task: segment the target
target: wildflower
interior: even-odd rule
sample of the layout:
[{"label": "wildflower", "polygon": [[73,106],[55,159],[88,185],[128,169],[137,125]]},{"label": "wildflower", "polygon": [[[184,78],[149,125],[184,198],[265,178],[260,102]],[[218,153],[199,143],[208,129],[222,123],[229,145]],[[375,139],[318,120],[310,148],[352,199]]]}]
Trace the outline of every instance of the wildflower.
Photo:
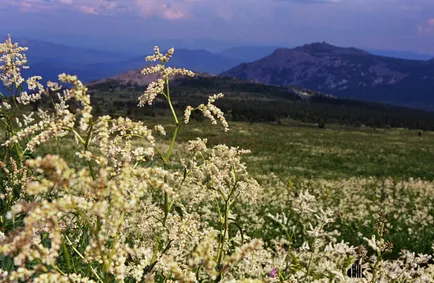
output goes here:
[{"label": "wildflower", "polygon": [[162,94],[164,91],[165,81],[162,79],[160,79],[156,82],[151,82],[148,86],[146,90],[143,95],[139,97],[139,102],[138,107],[142,107],[146,104],[152,105],[153,102],[158,94]]},{"label": "wildflower", "polygon": [[165,136],[166,134],[164,127],[161,125],[155,125],[154,128],[154,130],[158,132],[162,135]]},{"label": "wildflower", "polygon": [[187,106],[184,113],[184,120],[185,124],[188,124],[190,119],[191,113],[193,109],[191,106]]},{"label": "wildflower", "polygon": [[201,111],[203,115],[207,118],[211,120],[212,124],[217,124],[217,119],[220,121],[224,128],[225,133],[229,130],[229,126],[224,116],[224,113],[217,107],[213,104],[218,98],[221,98],[225,96],[221,93],[209,97],[208,102],[205,106],[205,104],[200,104],[198,107],[194,108],[190,106],[187,106],[184,113],[184,121],[186,125],[189,122],[192,111],[197,110]]},{"label": "wildflower", "polygon": [[9,110],[11,109],[11,105],[8,103],[4,101],[2,101],[0,105],[0,109],[5,108],[3,109]]},{"label": "wildflower", "polygon": [[0,44],[0,78],[5,86],[9,86],[14,85],[17,89],[24,81],[21,75],[21,69],[26,69],[29,67],[25,65],[27,63],[27,59],[24,53],[29,48],[25,47],[19,47],[17,43],[12,43],[11,37],[9,34],[5,42],[5,43]]}]

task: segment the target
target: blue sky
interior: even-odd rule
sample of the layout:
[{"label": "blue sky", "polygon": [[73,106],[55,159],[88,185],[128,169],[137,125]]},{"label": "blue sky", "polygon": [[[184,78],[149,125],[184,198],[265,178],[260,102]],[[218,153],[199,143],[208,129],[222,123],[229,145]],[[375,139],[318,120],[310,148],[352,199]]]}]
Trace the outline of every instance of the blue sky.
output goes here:
[{"label": "blue sky", "polygon": [[434,0],[0,0],[0,14],[2,18],[1,33],[9,33],[41,40],[62,42],[79,46],[105,47],[107,50],[112,45],[117,48],[128,42],[151,41],[159,39],[174,39],[188,41],[199,39],[205,39],[228,42],[228,44],[295,45],[319,41],[326,41],[337,45],[381,49],[408,50],[434,54]]}]

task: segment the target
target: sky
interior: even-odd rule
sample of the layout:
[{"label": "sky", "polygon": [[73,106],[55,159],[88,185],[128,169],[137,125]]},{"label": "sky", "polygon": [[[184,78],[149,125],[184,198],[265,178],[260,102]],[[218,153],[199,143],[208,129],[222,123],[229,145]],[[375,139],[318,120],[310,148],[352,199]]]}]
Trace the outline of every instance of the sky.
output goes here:
[{"label": "sky", "polygon": [[145,41],[171,40],[175,44],[183,44],[206,40],[208,49],[219,49],[233,45],[269,45],[292,46],[321,41],[341,46],[412,51],[430,54],[434,54],[434,0],[0,0],[0,16],[2,20],[0,31],[3,35],[9,33],[30,38],[78,46],[83,46],[109,50],[127,48]]}]

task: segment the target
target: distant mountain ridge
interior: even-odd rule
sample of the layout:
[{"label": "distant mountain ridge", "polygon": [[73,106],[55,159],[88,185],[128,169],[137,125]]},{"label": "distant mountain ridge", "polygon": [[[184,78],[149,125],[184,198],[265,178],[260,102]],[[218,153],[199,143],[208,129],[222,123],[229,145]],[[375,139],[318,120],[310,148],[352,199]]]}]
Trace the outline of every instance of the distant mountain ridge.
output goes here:
[{"label": "distant mountain ridge", "polygon": [[[203,50],[175,49],[175,53],[167,65],[172,67],[185,68],[197,72],[204,72],[214,74],[218,74],[235,66],[241,63],[243,61],[232,58],[229,58]],[[118,62],[98,63],[88,65],[89,68],[111,70],[111,77],[120,73],[145,67],[151,63],[145,61],[145,57],[151,54],[147,54],[143,56],[132,58],[130,60]],[[108,77],[106,76],[102,76],[101,78]]]},{"label": "distant mountain ridge", "polygon": [[219,53],[220,54],[226,57],[235,58],[242,60],[242,62],[250,62],[255,61],[270,54],[276,50],[276,49],[283,48],[283,46],[237,46],[239,47],[235,47],[227,49],[226,49]]},{"label": "distant mountain ridge", "polygon": [[388,103],[398,105],[434,110],[434,60],[425,61],[409,60],[378,56],[357,48],[347,48],[334,46],[324,42],[304,45],[292,49],[282,48],[276,50],[268,56],[250,63],[244,63],[220,75],[225,76],[236,77],[242,79],[263,82],[268,84],[290,86],[299,86],[344,97]]},{"label": "distant mountain ridge", "polygon": [[[432,75],[433,71],[434,59],[426,61],[400,59],[374,55],[362,49],[338,47],[323,42],[321,43],[308,44],[291,49],[274,46],[241,46],[227,49],[219,53],[213,53],[203,49],[193,50],[175,48],[175,56],[170,60],[169,66],[191,69],[196,72],[227,75],[270,84],[294,85],[325,92],[338,96],[377,101],[394,104],[433,110],[434,105],[431,91],[434,87]],[[151,51],[144,55],[118,53],[73,47],[41,41],[13,37],[13,42],[18,41],[20,45],[29,47],[27,53],[30,69],[23,72],[24,76],[41,75],[44,83],[48,80],[57,81],[58,74],[63,72],[76,75],[85,83],[115,76],[119,74],[144,68],[149,63],[144,60]],[[425,58],[425,55],[414,53],[414,56],[421,56]],[[6,36],[0,39],[4,43]],[[390,51],[383,51],[386,56]],[[0,91],[4,91],[0,85]]]},{"label": "distant mountain ridge", "polygon": [[401,59],[416,60],[422,60],[420,61],[429,60],[433,58],[434,58],[434,55],[425,54],[416,52],[408,51],[388,50],[368,49],[363,49],[374,55],[380,55],[378,56],[397,58]]},{"label": "distant mountain ridge", "polygon": [[[28,47],[28,51],[26,53],[30,64],[35,64],[41,62],[46,62],[50,61],[64,64],[70,64],[71,67],[101,62],[113,62],[126,60],[137,55],[129,53],[113,52],[83,48],[73,47],[61,44],[52,43],[43,41],[11,36],[13,42],[18,42],[20,46]],[[0,36],[0,42],[4,43],[7,37],[5,36]]]},{"label": "distant mountain ridge", "polygon": [[[296,46],[255,46],[238,46],[223,50],[219,54],[227,57],[238,58],[246,62],[250,62],[258,60],[273,53],[276,49],[283,48],[293,48]],[[388,50],[384,50],[365,48],[358,48],[364,50],[374,55],[379,55],[379,56],[396,58],[400,59],[419,60],[428,60],[434,58],[434,55],[424,54],[410,51]]]},{"label": "distant mountain ridge", "polygon": [[[158,80],[162,76],[157,74],[151,74],[143,75],[141,72],[142,68],[137,70],[131,70],[115,75],[115,76],[97,80],[85,84],[89,87],[96,88],[100,85],[106,84],[112,82],[113,82],[117,85],[126,86],[128,85],[140,87],[145,87],[152,82]],[[195,77],[201,77],[206,78],[215,77],[216,75],[209,74],[205,73],[195,73]],[[171,80],[183,80],[186,76],[176,76],[174,79],[172,76]]]},{"label": "distant mountain ridge", "polygon": [[[12,36],[13,43],[18,42],[20,46],[29,47],[26,53],[30,69],[22,71],[25,78],[39,74],[43,78],[42,83],[46,83],[48,80],[57,81],[59,73],[66,73],[76,75],[85,83],[114,76],[132,70],[142,69],[150,63],[145,61],[146,56],[152,54],[152,49],[142,55],[126,53],[120,53],[74,47],[42,41],[16,37]],[[175,48],[175,55],[168,65],[174,67],[180,67],[190,69],[196,72],[204,72],[217,74],[229,69],[241,63],[242,60],[227,57],[204,50],[197,50],[181,49]],[[0,36],[0,42],[4,42],[7,36]],[[0,85],[0,91],[4,93],[6,92]]]}]

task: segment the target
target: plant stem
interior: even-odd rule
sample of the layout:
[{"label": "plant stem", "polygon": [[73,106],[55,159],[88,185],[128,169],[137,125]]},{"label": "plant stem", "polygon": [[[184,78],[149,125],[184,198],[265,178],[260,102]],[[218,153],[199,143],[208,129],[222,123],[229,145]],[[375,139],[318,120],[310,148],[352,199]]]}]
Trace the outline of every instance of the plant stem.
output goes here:
[{"label": "plant stem", "polygon": [[167,95],[166,95],[169,106],[172,112],[172,114],[174,118],[176,125],[180,124],[178,119],[175,111],[172,104],[170,97],[170,95],[169,80],[170,79],[166,78],[166,91]]},{"label": "plant stem", "polygon": [[171,156],[173,149],[177,136],[179,128],[179,124],[178,123],[175,129],[175,132],[174,132],[170,146],[166,155],[165,161],[165,165],[167,165]]},{"label": "plant stem", "polygon": [[64,255],[67,265],[68,272],[71,272],[72,268],[71,267],[71,263],[70,259],[69,252],[66,246],[65,241],[62,241],[62,246]]},{"label": "plant stem", "polygon": [[[175,130],[172,137],[171,143],[164,159],[163,160],[163,165],[165,169],[166,169],[173,151],[173,148],[175,144],[179,128],[179,121],[176,115],[176,113],[173,107],[170,96],[169,80],[170,79],[166,78],[166,98],[172,113],[176,126]],[[155,264],[161,245],[162,234],[164,229],[166,228],[166,223],[171,207],[171,203],[169,206],[169,200],[167,192],[164,192],[163,199],[163,203],[164,217],[162,223],[162,231],[159,233],[151,261],[151,266]]]},{"label": "plant stem", "polygon": [[[235,192],[238,181],[237,174],[235,169],[233,166],[233,179],[234,183],[229,192],[228,196],[222,198],[225,202],[224,213],[225,213],[224,222],[224,231],[222,237],[221,235],[218,251],[217,260],[217,264],[216,268],[220,270],[220,266],[223,259],[224,244],[228,235],[229,231],[229,217],[230,207],[232,203],[231,198],[234,193]],[[219,282],[221,280],[222,274],[220,274],[215,281],[215,282]]]},{"label": "plant stem", "polygon": [[[93,122],[91,119],[90,124],[90,125],[88,133],[84,146],[85,151],[89,150],[88,149],[91,137],[93,128]],[[88,161],[88,166],[93,180],[95,180],[95,176],[92,165],[90,161]]]},{"label": "plant stem", "polygon": [[311,252],[307,268],[305,278],[307,279],[309,275],[310,271],[311,264],[313,256],[313,249],[312,247],[312,252]]},{"label": "plant stem", "polygon": [[[74,247],[74,245],[66,235],[64,235],[67,240],[69,244],[72,248],[82,260],[85,260],[84,256]],[[94,268],[90,265],[89,266],[93,273],[100,282],[103,282]]]},{"label": "plant stem", "polygon": [[166,227],[167,218],[170,210],[170,206],[169,205],[167,192],[164,192],[164,217],[162,223],[163,225],[162,230],[159,234],[154,251],[153,256],[151,260],[151,265],[153,265],[156,261],[160,247],[161,240],[163,231]]},{"label": "plant stem", "polygon": [[223,258],[224,243],[226,239],[226,236],[228,232],[229,223],[228,220],[230,208],[229,198],[225,204],[225,211],[224,224],[223,222],[224,228],[223,235],[220,240],[221,240],[219,245],[217,262],[217,266],[220,266],[221,263]]}]

